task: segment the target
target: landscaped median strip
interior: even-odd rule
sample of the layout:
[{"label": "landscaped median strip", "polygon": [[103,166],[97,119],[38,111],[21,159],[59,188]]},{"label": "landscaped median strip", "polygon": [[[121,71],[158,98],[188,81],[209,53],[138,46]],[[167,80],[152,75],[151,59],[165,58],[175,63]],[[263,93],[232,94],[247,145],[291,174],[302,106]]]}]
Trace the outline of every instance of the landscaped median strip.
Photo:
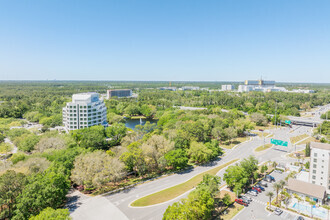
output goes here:
[{"label": "landscaped median strip", "polygon": [[193,177],[187,181],[183,183],[174,186],[157,192],[138,199],[131,203],[131,206],[138,207],[148,206],[157,204],[165,202],[175,198],[196,187],[202,180],[204,175],[207,174],[216,175],[220,170],[229,165],[238,161],[238,159],[234,159],[229,162],[226,163],[209,170],[199,174]]},{"label": "landscaped median strip", "polygon": [[259,152],[267,149],[273,146],[271,145],[273,144],[264,144],[266,145],[262,145],[256,148],[255,151],[255,152]]}]

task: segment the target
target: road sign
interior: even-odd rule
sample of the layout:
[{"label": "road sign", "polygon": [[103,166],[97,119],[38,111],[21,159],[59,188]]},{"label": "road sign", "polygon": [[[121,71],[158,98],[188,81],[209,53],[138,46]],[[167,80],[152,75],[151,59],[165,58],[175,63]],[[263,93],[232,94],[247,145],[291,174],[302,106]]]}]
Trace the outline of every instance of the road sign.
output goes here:
[{"label": "road sign", "polygon": [[285,120],[286,125],[287,124],[291,124],[291,121],[289,120]]},{"label": "road sign", "polygon": [[275,139],[271,139],[271,143],[275,145],[278,145],[287,147],[288,146],[288,142],[286,141],[279,140]]}]

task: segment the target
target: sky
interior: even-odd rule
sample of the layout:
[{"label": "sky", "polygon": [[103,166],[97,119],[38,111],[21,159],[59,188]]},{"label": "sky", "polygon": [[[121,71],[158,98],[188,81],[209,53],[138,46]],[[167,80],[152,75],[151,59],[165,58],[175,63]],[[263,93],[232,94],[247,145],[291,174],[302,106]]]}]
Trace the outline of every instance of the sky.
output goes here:
[{"label": "sky", "polygon": [[164,0],[110,0],[106,1],[96,0],[0,0],[0,80],[146,80],[173,81],[242,81],[246,79],[263,79],[284,82],[313,82],[330,83],[330,0],[324,0]]}]

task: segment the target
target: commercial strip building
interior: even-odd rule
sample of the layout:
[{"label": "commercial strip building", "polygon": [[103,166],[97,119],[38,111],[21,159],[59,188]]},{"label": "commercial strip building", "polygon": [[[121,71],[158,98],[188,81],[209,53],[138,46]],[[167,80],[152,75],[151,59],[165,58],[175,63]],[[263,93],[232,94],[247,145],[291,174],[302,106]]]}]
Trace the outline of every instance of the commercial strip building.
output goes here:
[{"label": "commercial strip building", "polygon": [[105,105],[103,100],[99,98],[99,94],[92,92],[90,93],[86,93],[74,94],[72,97],[72,102],[67,103],[63,110],[63,122],[64,126],[67,131],[90,127],[96,125],[100,125],[107,126],[107,109]]},{"label": "commercial strip building", "polygon": [[224,91],[231,91],[235,89],[236,88],[232,85],[222,85],[221,89],[222,88],[221,90]]},{"label": "commercial strip building", "polygon": [[290,178],[286,187],[288,193],[292,194],[295,193],[303,199],[307,197],[308,197],[312,200],[320,204],[324,204],[326,197],[326,188],[323,186],[321,186],[306,182],[295,179]]},{"label": "commercial strip building", "polygon": [[160,87],[159,90],[164,90],[175,91],[178,89],[175,87]]},{"label": "commercial strip building", "polygon": [[110,99],[112,97],[116,97],[120,98],[125,97],[131,97],[132,95],[132,90],[130,89],[115,89],[111,90],[107,90],[107,99]]},{"label": "commercial strip building", "polygon": [[195,87],[193,86],[184,86],[180,89],[184,91],[189,90],[198,90],[201,88],[196,86]]},{"label": "commercial strip building", "polygon": [[308,90],[296,89],[288,92],[299,93],[305,93],[306,94],[311,93],[315,93],[315,91],[313,90]]},{"label": "commercial strip building", "polygon": [[311,142],[310,147],[311,147],[310,156],[310,167],[309,182],[320,186],[326,187],[327,194],[330,195],[330,144]]}]

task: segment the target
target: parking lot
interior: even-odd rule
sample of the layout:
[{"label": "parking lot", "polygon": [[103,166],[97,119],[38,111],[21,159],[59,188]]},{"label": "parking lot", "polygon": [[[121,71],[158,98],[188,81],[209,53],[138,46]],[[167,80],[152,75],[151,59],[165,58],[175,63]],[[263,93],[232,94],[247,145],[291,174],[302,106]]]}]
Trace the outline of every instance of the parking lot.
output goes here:
[{"label": "parking lot", "polygon": [[[274,197],[271,199],[274,199],[276,193],[272,186],[273,183],[268,183],[268,187],[264,187],[265,189],[266,190],[260,193],[256,196],[246,195],[252,199],[252,202],[239,213],[233,219],[237,220],[256,219],[272,219],[276,220],[281,219],[286,219],[291,220],[295,219],[297,215],[288,212],[283,209],[282,208],[283,213],[279,216],[274,213],[273,213],[266,211],[267,202],[269,202],[269,197],[266,196],[266,192],[270,191],[274,192]],[[284,173],[280,174],[280,173],[273,172],[271,175],[274,177],[276,182],[282,180],[284,180],[288,173]]]}]

